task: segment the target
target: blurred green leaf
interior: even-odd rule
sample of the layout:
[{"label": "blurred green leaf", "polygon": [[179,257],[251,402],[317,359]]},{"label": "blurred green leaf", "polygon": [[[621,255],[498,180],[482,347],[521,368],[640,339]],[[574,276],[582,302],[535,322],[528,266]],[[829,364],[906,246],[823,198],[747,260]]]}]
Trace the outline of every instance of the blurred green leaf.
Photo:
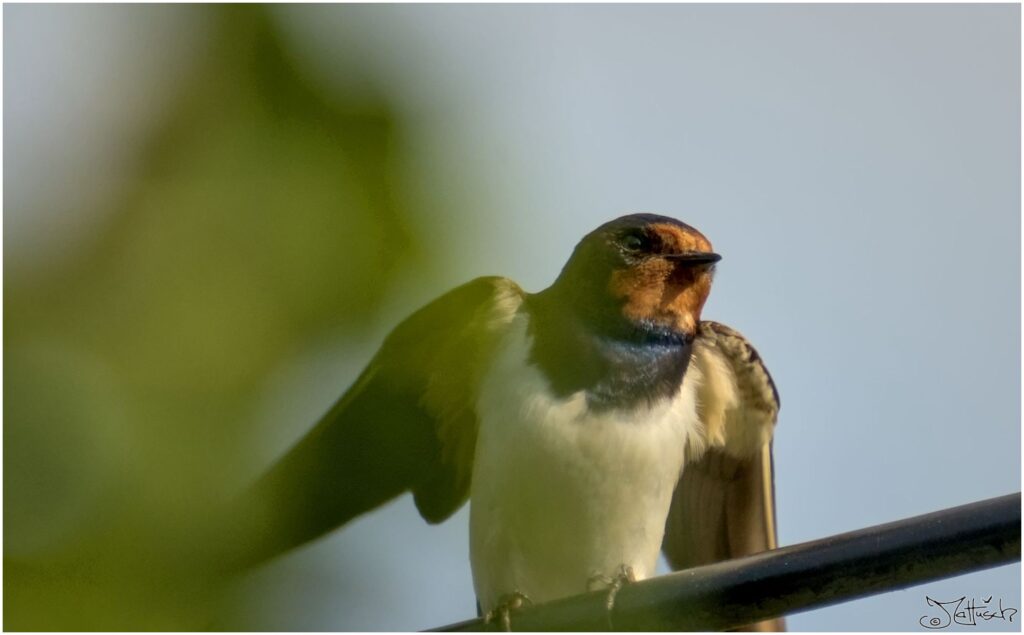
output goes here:
[{"label": "blurred green leaf", "polygon": [[5,625],[16,630],[170,630],[206,628],[217,581],[195,579],[203,564],[189,561],[208,547],[184,540],[215,507],[244,457],[251,404],[267,374],[283,359],[327,332],[357,335],[369,325],[396,274],[419,257],[394,175],[396,122],[386,103],[373,95],[329,96],[295,66],[264,6],[205,7],[212,34],[195,72],[158,130],[101,236],[83,258],[43,278],[6,277],[5,290]]}]

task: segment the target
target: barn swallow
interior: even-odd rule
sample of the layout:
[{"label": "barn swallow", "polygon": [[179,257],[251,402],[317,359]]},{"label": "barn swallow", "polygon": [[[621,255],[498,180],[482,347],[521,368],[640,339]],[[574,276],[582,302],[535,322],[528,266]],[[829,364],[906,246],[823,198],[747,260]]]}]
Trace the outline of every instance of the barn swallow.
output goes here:
[{"label": "barn swallow", "polygon": [[773,381],[757,352],[737,331],[701,318],[719,256],[701,232],[673,218],[635,213],[606,223],[584,237],[551,287],[528,294],[508,278],[483,277],[458,287],[414,313],[394,329],[357,381],[304,438],[273,466],[251,491],[263,512],[260,537],[248,545],[247,562],[259,561],[315,538],[409,490],[427,522],[441,523],[470,499],[470,558],[479,608],[487,615],[507,608],[510,597],[542,602],[653,575],[660,550],[676,570],[776,547],[771,442],[780,402]]}]

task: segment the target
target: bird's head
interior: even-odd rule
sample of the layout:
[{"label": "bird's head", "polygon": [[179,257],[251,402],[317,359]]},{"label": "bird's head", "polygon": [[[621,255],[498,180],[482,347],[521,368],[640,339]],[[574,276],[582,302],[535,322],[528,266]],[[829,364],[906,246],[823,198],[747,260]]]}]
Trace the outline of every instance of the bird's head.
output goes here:
[{"label": "bird's head", "polygon": [[632,214],[606,223],[585,236],[577,246],[553,287],[581,310],[602,313],[602,317],[625,322],[633,327],[664,329],[693,336],[696,331],[702,309],[710,291],[715,263],[720,259],[705,236],[692,227],[672,218],[650,214]]}]

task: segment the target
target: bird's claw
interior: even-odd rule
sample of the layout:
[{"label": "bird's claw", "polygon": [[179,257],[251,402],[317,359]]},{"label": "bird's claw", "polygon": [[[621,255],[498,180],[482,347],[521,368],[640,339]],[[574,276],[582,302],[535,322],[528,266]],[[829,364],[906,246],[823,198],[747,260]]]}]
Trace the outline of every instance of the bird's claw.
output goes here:
[{"label": "bird's claw", "polygon": [[501,597],[497,605],[484,616],[484,624],[489,625],[497,619],[500,620],[501,630],[507,632],[511,632],[511,613],[524,607],[532,605],[532,601],[524,594],[518,591],[515,591]]},{"label": "bird's claw", "polygon": [[588,581],[588,588],[594,590],[595,583],[606,586],[608,591],[605,602],[605,606],[608,623],[610,629],[614,630],[612,622],[612,612],[614,608],[616,596],[623,587],[627,584],[633,583],[637,581],[635,573],[631,566],[623,564],[620,567],[616,575],[611,577],[599,573],[592,576]]}]

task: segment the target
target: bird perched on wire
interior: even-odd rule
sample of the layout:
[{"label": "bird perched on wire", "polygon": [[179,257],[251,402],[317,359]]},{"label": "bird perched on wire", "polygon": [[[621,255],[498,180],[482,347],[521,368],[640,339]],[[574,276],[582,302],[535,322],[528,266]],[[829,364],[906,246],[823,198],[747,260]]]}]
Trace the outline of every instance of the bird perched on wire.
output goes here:
[{"label": "bird perched on wire", "polygon": [[484,277],[460,286],[419,310],[395,328],[357,381],[316,425],[255,485],[246,514],[260,513],[262,531],[246,541],[240,561],[255,562],[306,542],[409,490],[426,521],[442,522],[470,499],[471,564],[479,608],[487,615],[503,614],[523,601],[542,602],[653,575],[660,550],[677,569],[759,552],[775,546],[771,441],[780,401],[772,380],[755,349],[736,331],[701,317],[719,257],[701,232],[673,218],[636,213],[606,223],[582,238],[554,284],[537,294],[526,293],[508,278]]}]

